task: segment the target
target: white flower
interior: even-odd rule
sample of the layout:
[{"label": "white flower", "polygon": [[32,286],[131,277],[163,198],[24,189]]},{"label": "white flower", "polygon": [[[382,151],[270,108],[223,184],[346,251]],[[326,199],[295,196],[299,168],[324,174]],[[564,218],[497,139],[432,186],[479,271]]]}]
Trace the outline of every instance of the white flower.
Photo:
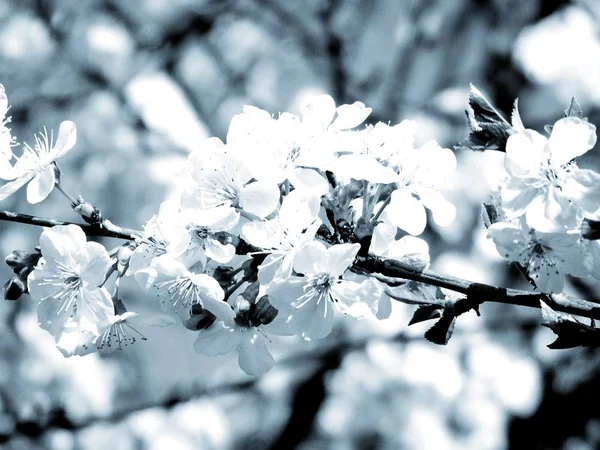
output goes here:
[{"label": "white flower", "polygon": [[267,339],[261,328],[242,325],[231,320],[229,321],[217,321],[207,329],[201,330],[194,344],[194,348],[197,353],[209,356],[214,356],[226,354],[232,351],[238,351],[238,362],[241,369],[249,375],[256,376],[268,372],[274,364],[274,360],[267,347]]},{"label": "white flower", "polygon": [[259,279],[262,284],[267,284],[272,281],[282,281],[291,276],[294,259],[298,250],[313,240],[321,222],[317,217],[320,206],[319,198],[312,196],[305,196],[302,191],[294,190],[284,198],[281,208],[277,217],[271,220],[260,222],[247,222],[242,229],[242,238],[252,245],[270,252],[259,268]]},{"label": "white flower", "polygon": [[398,153],[392,159],[392,163],[398,170],[400,180],[396,183],[397,187],[392,193],[388,204],[385,209],[387,216],[392,224],[413,235],[419,235],[424,231],[426,224],[426,216],[425,207],[431,210],[435,222],[441,226],[446,226],[454,219],[456,212],[455,208],[443,195],[439,190],[442,184],[456,168],[456,158],[450,149],[442,148],[433,140],[418,149],[407,149]]},{"label": "white flower", "polygon": [[302,167],[306,165],[311,166],[315,163],[305,158],[307,152],[298,143],[298,136],[301,129],[300,119],[296,116],[288,113],[283,113],[275,120],[269,113],[258,108],[246,105],[242,114],[237,115],[232,119],[227,136],[227,145],[245,152],[252,156],[246,160],[250,171],[257,180],[279,185],[287,180],[297,189],[309,190],[323,196],[328,190],[328,181],[314,169]]},{"label": "white flower", "polygon": [[243,158],[238,154],[225,151],[223,145],[219,140],[215,139],[206,144],[209,148],[192,152],[188,159],[193,184],[182,200],[182,207],[191,209],[198,208],[207,222],[213,223],[229,215],[238,218],[240,209],[260,218],[265,217],[275,210],[279,203],[280,193],[278,186],[271,182],[253,181],[253,176]]},{"label": "white flower", "polygon": [[158,226],[156,214],[145,224],[141,239],[136,240],[136,246],[134,251],[130,258],[126,275],[133,275],[140,285],[145,286],[148,284],[148,278],[149,274],[148,269],[154,258],[162,255],[166,253],[166,243]]},{"label": "white flower", "polygon": [[25,143],[22,156],[18,158],[14,166],[3,167],[0,171],[0,178],[11,181],[0,188],[0,200],[3,200],[15,192],[24,185],[29,182],[27,189],[27,201],[32,204],[41,202],[48,196],[54,187],[55,181],[54,161],[66,154],[76,144],[76,125],[70,121],[65,121],[60,124],[58,136],[54,143],[52,133],[49,137],[46,131],[35,138],[34,148]]},{"label": "white flower", "polygon": [[113,311],[113,303],[107,290],[98,286],[102,285],[111,264],[109,256],[105,248],[97,242],[86,242],[86,234],[75,224],[65,226],[56,226],[43,232],[40,238],[42,257],[28,279],[28,287],[30,295],[41,302],[38,307],[38,317],[40,326],[55,336],[59,335],[70,318],[79,326],[95,334],[110,321]]},{"label": "white flower", "polygon": [[310,167],[315,167],[325,170],[328,166],[336,161],[336,152],[347,151],[354,151],[360,146],[361,140],[358,132],[347,131],[360,125],[370,114],[372,110],[360,102],[356,102],[351,105],[342,105],[336,108],[334,100],[327,95],[313,97],[303,108],[302,125],[298,137],[298,144],[302,151],[301,157],[295,164]]},{"label": "white flower", "polygon": [[159,300],[162,308],[183,318],[189,318],[193,305],[200,305],[221,320],[230,318],[235,315],[232,309],[224,300],[224,291],[216,280],[207,274],[190,272],[183,263],[166,254],[154,259],[148,269],[143,270],[149,273],[147,280],[148,286],[154,289]]},{"label": "white flower", "polygon": [[0,174],[4,173],[11,165],[7,162],[13,157],[12,146],[16,144],[11,134],[11,130],[5,125],[10,122],[10,117],[6,117],[9,108],[7,96],[3,85],[0,83]]},{"label": "white flower", "polygon": [[[229,262],[235,254],[235,246],[228,244],[221,244],[216,236],[218,232],[231,229],[237,222],[234,216],[229,214],[213,223],[208,223],[203,217],[202,213],[192,209],[181,209],[178,201],[164,201],[161,205],[156,221],[166,244],[166,253],[180,260],[190,267],[197,263],[204,267],[208,258],[223,264]],[[212,216],[213,220],[220,218]]]},{"label": "white flower", "polygon": [[365,180],[374,183],[381,183],[385,184],[399,181],[399,176],[389,164],[403,152],[412,151],[413,135],[415,126],[415,122],[406,120],[393,127],[380,122],[373,126],[368,127],[356,135],[361,138],[361,143],[356,149],[354,153],[340,156],[337,161],[327,168],[338,176],[347,179]]},{"label": "white flower", "polygon": [[75,322],[69,321],[64,328],[62,333],[57,339],[57,347],[66,358],[74,355],[81,356],[97,351],[109,352],[116,350],[121,350],[136,343],[135,342],[148,340],[137,328],[141,326],[166,326],[174,323],[174,319],[163,314],[146,314],[142,315],[132,312],[124,311],[119,314],[113,314],[108,323],[100,330],[99,334],[95,334],[81,327]]},{"label": "white flower", "polygon": [[360,247],[358,244],[343,244],[335,245],[327,249],[321,242],[313,241],[297,252],[293,269],[304,276],[292,276],[286,282],[270,285],[267,290],[273,305],[280,310],[291,310],[289,320],[291,327],[306,340],[321,339],[331,333],[334,317],[334,309],[356,318],[375,317],[381,292],[374,280],[370,279],[360,283],[339,279],[353,262]]},{"label": "white flower", "polygon": [[578,168],[573,159],[584,154],[596,144],[596,127],[577,117],[567,117],[556,122],[548,139],[532,129],[509,136],[506,148],[505,165],[510,177],[501,190],[503,207],[509,216],[518,217],[524,214],[530,227],[544,231],[552,231],[570,224],[571,219],[576,215],[575,205],[590,213],[596,212],[600,207],[600,175],[591,170]]},{"label": "white flower", "polygon": [[579,234],[570,232],[546,233],[531,229],[522,220],[519,224],[507,223],[497,223],[490,226],[487,233],[493,240],[501,256],[510,261],[514,261],[523,265],[539,290],[545,293],[559,293],[563,290],[565,279],[565,273],[578,277],[583,277],[590,274],[593,263],[592,256],[586,252]]}]

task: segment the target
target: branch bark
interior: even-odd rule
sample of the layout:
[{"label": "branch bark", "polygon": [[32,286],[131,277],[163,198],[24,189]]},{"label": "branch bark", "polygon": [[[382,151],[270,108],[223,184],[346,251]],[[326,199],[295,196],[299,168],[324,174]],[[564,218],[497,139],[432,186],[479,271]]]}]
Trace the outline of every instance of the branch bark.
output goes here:
[{"label": "branch bark", "polygon": [[0,221],[5,221],[45,227],[51,227],[59,225],[67,225],[71,224],[79,226],[88,236],[107,237],[128,240],[133,240],[142,234],[138,231],[117,226],[107,221],[102,225],[95,225],[56,220],[8,211],[0,211]]},{"label": "branch bark", "polygon": [[481,303],[490,302],[529,307],[540,309],[540,300],[544,300],[553,310],[600,320],[600,304],[565,295],[551,295],[488,285],[426,270],[422,271],[416,270],[409,265],[395,260],[385,259],[371,255],[364,257],[358,257],[354,266],[367,272],[378,273],[390,278],[412,280],[448,289],[466,295],[465,299],[457,301],[454,306],[457,315],[478,307]]}]

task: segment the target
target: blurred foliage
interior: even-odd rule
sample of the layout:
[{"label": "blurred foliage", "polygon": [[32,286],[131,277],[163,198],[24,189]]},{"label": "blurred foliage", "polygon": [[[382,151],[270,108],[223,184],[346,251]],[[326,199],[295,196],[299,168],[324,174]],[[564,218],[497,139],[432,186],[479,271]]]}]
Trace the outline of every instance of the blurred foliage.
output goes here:
[{"label": "blurred foliage", "polygon": [[[507,118],[517,96],[525,125],[539,129],[558,118],[575,94],[592,122],[600,123],[600,7],[598,1],[518,0],[305,0],[5,0],[0,2],[0,80],[10,96],[13,134],[26,142],[44,126],[55,128],[66,118],[78,123],[78,146],[63,162],[64,182],[99,206],[114,223],[139,229],[172,189],[185,156],[207,136],[225,136],[230,118],[248,103],[268,110],[297,112],[308,95],[324,92],[332,94],[338,104],[361,100],[373,109],[372,121],[417,120],[420,141],[433,139],[450,148],[469,134],[464,112],[470,83],[476,84]],[[147,342],[113,355],[63,359],[50,336],[36,325],[35,305],[24,299],[0,304],[0,439],[8,449],[132,449],[255,448],[414,449],[597,448],[600,442],[600,417],[585,406],[600,386],[599,354],[591,350],[549,351],[552,333],[540,326],[539,311],[485,304],[480,319],[472,312],[459,319],[454,337],[447,347],[437,347],[421,338],[428,323],[407,328],[412,309],[398,303],[389,319],[379,323],[340,321],[336,332],[325,341],[307,344],[284,338],[272,342],[278,366],[261,380],[245,378],[230,357],[206,358],[192,352],[193,331],[154,329]],[[449,195],[460,213],[452,227],[427,229],[435,269],[477,281],[516,287],[524,282],[504,266],[485,237],[479,206],[501,173],[501,153],[458,152],[459,168]],[[8,199],[1,208],[66,220],[76,219],[66,203],[54,195],[39,207],[26,204],[22,193]],[[0,223],[0,251],[5,256],[15,249],[33,250],[40,232],[32,227]],[[568,288],[597,301],[597,285],[577,283]],[[143,310],[146,300],[133,281],[122,288]],[[599,165],[592,151],[585,163]],[[8,280],[11,269],[2,267],[0,275]]]}]

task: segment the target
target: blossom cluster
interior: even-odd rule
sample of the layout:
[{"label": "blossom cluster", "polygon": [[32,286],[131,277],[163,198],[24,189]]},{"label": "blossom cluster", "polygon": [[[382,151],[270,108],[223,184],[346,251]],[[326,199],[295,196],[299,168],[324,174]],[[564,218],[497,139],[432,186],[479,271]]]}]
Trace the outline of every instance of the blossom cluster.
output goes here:
[{"label": "blossom cluster", "polygon": [[524,128],[516,108],[512,123],[513,132],[506,143],[505,166],[507,176],[498,189],[496,210],[501,220],[490,225],[488,232],[503,258],[521,265],[537,288],[544,293],[561,293],[564,287],[566,274],[577,277],[591,276],[600,280],[600,247],[598,241],[584,239],[581,228],[586,220],[597,220],[600,214],[600,175],[593,170],[580,168],[576,160],[596,145],[596,127],[584,118],[568,114],[548,128],[549,136],[545,136],[534,130]]},{"label": "blossom cluster", "polygon": [[[359,319],[389,317],[391,302],[378,280],[352,270],[358,254],[401,259],[420,271],[429,265],[429,248],[419,236],[426,227],[428,208],[434,221],[443,227],[454,219],[455,209],[439,190],[456,167],[455,154],[432,141],[418,148],[413,141],[415,123],[363,125],[372,110],[359,102],[336,107],[333,98],[326,95],[314,97],[298,115],[283,112],[277,116],[248,105],[231,122],[225,142],[212,137],[189,155],[176,198],[165,200],[135,241],[109,252],[100,244],[87,241],[83,230],[75,225],[56,226],[43,232],[40,239],[41,257],[28,277],[28,291],[38,301],[39,324],[55,336],[59,349],[67,356],[123,346],[143,337],[136,327],[179,322],[196,333],[195,351],[210,356],[237,351],[239,364],[246,373],[254,375],[266,372],[275,362],[268,349],[271,335],[296,335],[308,341],[324,338],[331,333],[336,315],[343,314]],[[16,159],[7,149],[1,178],[11,181],[0,188],[1,199],[29,181],[28,201],[42,201],[59,181],[55,179],[56,160],[75,145],[75,125],[64,121],[55,144],[46,134]],[[150,320],[127,310],[118,288],[121,278],[133,277],[171,320],[159,315]]]}]

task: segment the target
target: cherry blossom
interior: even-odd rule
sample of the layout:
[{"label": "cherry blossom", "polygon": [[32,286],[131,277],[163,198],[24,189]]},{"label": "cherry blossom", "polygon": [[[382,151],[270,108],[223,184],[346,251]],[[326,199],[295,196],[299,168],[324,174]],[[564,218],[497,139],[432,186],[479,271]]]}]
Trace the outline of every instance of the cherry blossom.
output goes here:
[{"label": "cherry blossom", "polygon": [[565,273],[578,277],[583,277],[589,275],[592,269],[593,259],[586,251],[579,233],[575,232],[544,233],[530,228],[522,220],[517,223],[497,223],[490,226],[487,233],[493,240],[501,256],[510,261],[521,263],[540,291],[547,293],[559,293],[563,290],[565,279]]},{"label": "cherry blossom", "polygon": [[162,308],[167,311],[183,318],[190,317],[192,305],[199,305],[221,319],[226,319],[234,316],[233,310],[224,300],[224,291],[216,280],[207,274],[191,272],[185,265],[168,254],[154,258],[148,269],[141,270],[148,273],[147,278],[147,286],[155,291]]},{"label": "cherry blossom", "polygon": [[456,167],[456,159],[453,152],[449,149],[440,147],[437,143],[432,141],[419,148],[406,148],[392,157],[391,162],[398,172],[400,180],[396,184],[396,189],[392,192],[385,210],[389,221],[394,225],[412,235],[419,235],[424,231],[426,224],[426,215],[425,208],[430,209],[434,220],[439,226],[445,226],[452,222],[456,213],[455,207],[445,198],[440,189]]},{"label": "cherry blossom", "polygon": [[293,276],[283,283],[274,284],[267,289],[274,306],[283,310],[292,308],[288,319],[291,327],[306,340],[320,339],[328,335],[332,329],[334,317],[334,309],[356,318],[375,317],[381,292],[374,280],[370,279],[360,283],[339,278],[353,262],[360,247],[358,244],[339,244],[327,248],[320,241],[313,241],[298,251],[294,263],[294,271],[305,276]]},{"label": "cherry blossom", "polygon": [[142,314],[126,311],[122,302],[118,300],[117,307],[118,313],[114,313],[108,322],[95,334],[83,328],[73,321],[68,321],[61,334],[57,339],[57,347],[65,357],[77,355],[82,356],[97,351],[108,352],[116,350],[122,350],[136,343],[148,339],[137,329],[148,326],[158,326],[163,327],[175,323],[174,319],[164,314]]},{"label": "cherry blossom", "polygon": [[96,242],[86,242],[86,234],[76,225],[54,226],[44,231],[40,238],[42,257],[28,279],[28,288],[31,296],[40,301],[38,308],[39,325],[55,336],[60,335],[69,319],[76,325],[94,334],[98,334],[100,329],[110,322],[110,318],[113,314],[113,303],[110,295],[102,285],[111,265],[110,258],[105,248]]},{"label": "cherry blossom", "polygon": [[510,177],[501,189],[503,208],[510,217],[525,216],[529,226],[542,231],[554,231],[559,228],[570,225],[578,207],[589,213],[595,213],[600,207],[600,175],[591,170],[578,168],[573,159],[584,154],[596,144],[596,127],[584,120],[574,117],[567,117],[555,122],[549,139],[530,129],[510,136],[506,146],[505,167]]},{"label": "cherry blossom", "polygon": [[23,186],[28,183],[27,192],[27,201],[33,204],[41,202],[48,196],[55,186],[55,171],[54,162],[69,152],[76,142],[76,125],[70,121],[63,121],[60,126],[56,142],[54,142],[52,133],[48,135],[47,131],[35,136],[35,144],[32,148],[29,144],[24,144],[23,152],[13,166],[0,166],[0,179],[11,181],[0,188],[0,200],[4,200]]},{"label": "cherry blossom", "polygon": [[5,116],[9,109],[8,99],[3,85],[0,84],[0,174],[9,167],[8,161],[13,158],[12,146],[16,144],[11,134],[11,130],[6,126],[10,121],[10,117]]},{"label": "cherry blossom", "polygon": [[182,208],[197,208],[207,223],[214,223],[218,220],[225,220],[224,217],[230,216],[232,221],[238,219],[241,211],[262,218],[272,213],[279,204],[280,192],[277,184],[271,182],[253,181],[253,176],[246,163],[239,153],[225,151],[226,147],[217,139],[211,139],[206,144],[207,148],[198,150],[190,154],[188,159],[192,183],[182,199]]},{"label": "cherry blossom", "polygon": [[259,222],[257,221],[244,224],[241,235],[247,242],[270,253],[259,268],[259,279],[262,283],[266,284],[272,281],[283,281],[291,275],[293,264],[297,251],[313,240],[321,222],[317,217],[320,205],[319,199],[313,196],[307,196],[301,191],[295,190],[285,197],[277,217],[271,220]]},{"label": "cherry blossom", "polygon": [[212,215],[216,222],[208,223],[196,209],[181,209],[178,201],[168,200],[161,205],[157,219],[157,225],[165,242],[165,251],[170,255],[182,261],[189,267],[199,263],[201,267],[205,267],[208,257],[220,263],[229,263],[235,254],[235,247],[230,244],[222,244],[218,239],[219,232],[231,229],[237,222],[235,216],[227,214],[222,218]]}]

